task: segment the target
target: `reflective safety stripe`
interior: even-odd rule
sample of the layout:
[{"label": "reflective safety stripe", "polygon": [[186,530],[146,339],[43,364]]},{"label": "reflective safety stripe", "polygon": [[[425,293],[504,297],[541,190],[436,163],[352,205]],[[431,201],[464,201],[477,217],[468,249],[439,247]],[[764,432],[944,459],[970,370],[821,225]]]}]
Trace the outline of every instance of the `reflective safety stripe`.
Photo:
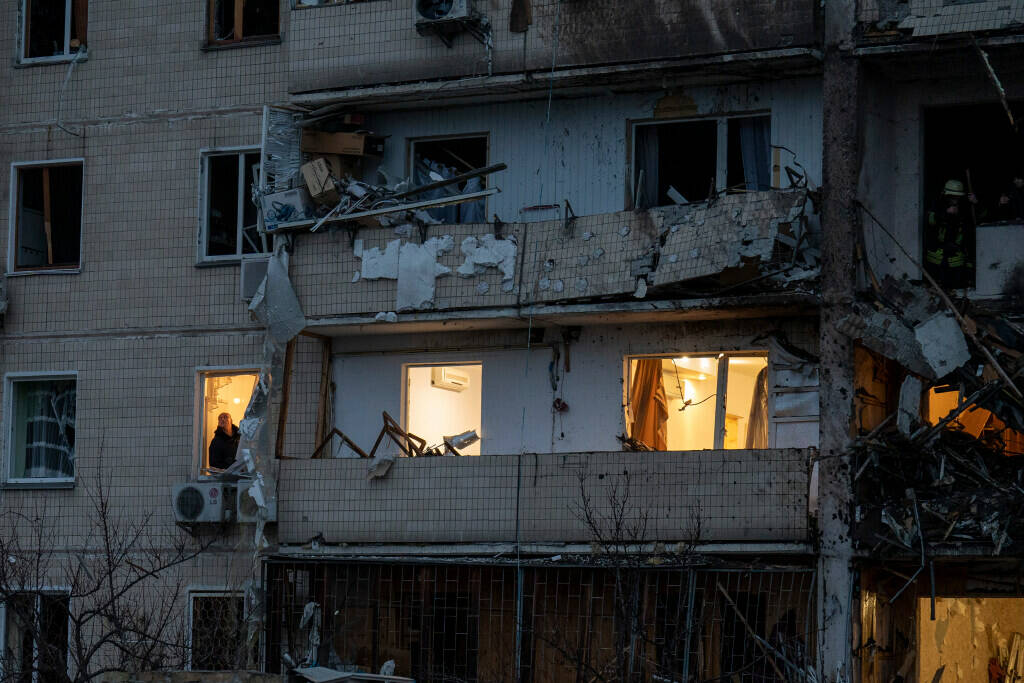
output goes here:
[{"label": "reflective safety stripe", "polygon": [[936,265],[940,265],[942,261],[943,257],[943,249],[937,249],[935,250],[928,250],[926,253],[926,260],[930,263]]},{"label": "reflective safety stripe", "polygon": [[948,267],[962,267],[965,263],[965,256],[961,251],[949,257],[948,262]]}]

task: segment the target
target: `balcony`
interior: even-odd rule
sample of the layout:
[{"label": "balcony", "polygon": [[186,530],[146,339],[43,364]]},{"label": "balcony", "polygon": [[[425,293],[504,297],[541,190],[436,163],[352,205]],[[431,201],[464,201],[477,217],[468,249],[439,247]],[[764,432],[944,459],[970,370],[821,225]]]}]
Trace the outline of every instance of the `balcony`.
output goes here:
[{"label": "balcony", "polygon": [[815,449],[770,449],[663,452],[603,452],[483,456],[399,458],[384,478],[367,480],[367,459],[352,458],[283,460],[280,472],[278,535],[282,544],[305,544],[318,535],[328,544],[423,544],[512,543],[517,539],[529,545],[594,541],[594,525],[583,522],[582,511],[589,509],[598,526],[605,526],[616,509],[624,510],[630,523],[646,520],[644,530],[629,540],[637,542],[765,543],[808,542],[810,530],[808,520],[809,463]]}]

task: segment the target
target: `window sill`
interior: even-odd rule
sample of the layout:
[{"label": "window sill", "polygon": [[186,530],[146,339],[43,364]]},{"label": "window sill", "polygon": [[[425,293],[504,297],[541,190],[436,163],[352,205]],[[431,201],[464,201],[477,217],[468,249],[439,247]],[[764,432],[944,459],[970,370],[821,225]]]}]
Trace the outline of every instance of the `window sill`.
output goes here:
[{"label": "window sill", "polygon": [[72,268],[52,268],[28,270],[30,269],[8,271],[6,274],[7,277],[15,277],[33,275],[60,275],[81,274],[81,266]]},{"label": "window sill", "polygon": [[195,263],[195,267],[200,268],[205,268],[225,266],[239,266],[241,262],[241,257],[224,257],[217,259],[208,259],[200,260]]},{"label": "window sill", "polygon": [[300,10],[317,9],[327,7],[332,7],[349,5],[354,4],[363,4],[371,0],[327,0],[316,3],[308,3],[296,2],[291,9],[296,10]]},{"label": "window sill", "polygon": [[15,68],[27,68],[52,65],[60,65],[67,64],[74,60],[81,64],[89,60],[87,52],[76,59],[77,53],[49,57],[23,58],[15,59],[12,66]]},{"label": "window sill", "polygon": [[206,52],[216,52],[226,50],[231,50],[240,48],[279,45],[282,43],[282,38],[279,36],[253,38],[227,43],[206,43],[201,47],[201,51]]},{"label": "window sill", "polygon": [[5,481],[0,488],[7,490],[44,490],[48,489],[59,490],[66,490],[75,488],[75,480],[44,480],[40,481],[24,480]]}]

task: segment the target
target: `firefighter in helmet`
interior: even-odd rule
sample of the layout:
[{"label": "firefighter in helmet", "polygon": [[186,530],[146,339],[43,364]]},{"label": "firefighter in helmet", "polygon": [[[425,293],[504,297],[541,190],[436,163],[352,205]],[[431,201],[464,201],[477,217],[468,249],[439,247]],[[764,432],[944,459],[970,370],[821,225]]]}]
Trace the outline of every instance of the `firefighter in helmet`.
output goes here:
[{"label": "firefighter in helmet", "polygon": [[966,193],[962,181],[948,180],[944,186],[940,206],[928,214],[925,254],[925,265],[929,272],[942,286],[952,289],[972,287],[974,279],[973,248],[975,228],[972,205],[977,203],[976,195]]}]

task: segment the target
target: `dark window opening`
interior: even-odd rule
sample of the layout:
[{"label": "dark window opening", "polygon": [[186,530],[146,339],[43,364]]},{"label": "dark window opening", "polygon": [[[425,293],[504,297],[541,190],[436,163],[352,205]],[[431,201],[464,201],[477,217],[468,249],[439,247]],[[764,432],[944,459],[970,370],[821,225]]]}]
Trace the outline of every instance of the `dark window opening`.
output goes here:
[{"label": "dark window opening", "polygon": [[[923,197],[923,262],[931,275],[947,288],[973,288],[975,281],[975,226],[997,222],[1024,223],[1024,145],[1011,127],[1006,113],[999,103],[927,109],[924,114]],[[1018,113],[1022,103],[1011,101],[1011,109]]]},{"label": "dark window opening", "polygon": [[79,265],[82,199],[82,165],[62,165],[18,169],[18,207],[15,269],[73,268]]},{"label": "dark window opening", "polygon": [[23,53],[25,57],[30,59],[69,55],[74,53],[86,43],[87,13],[87,0],[25,0],[25,43]]},{"label": "dark window opening", "polygon": [[67,680],[69,598],[67,594],[51,593],[27,593],[11,595],[5,603],[5,637],[3,662],[8,679],[16,683],[57,683]]},{"label": "dark window opening", "polygon": [[193,595],[192,600],[192,617],[190,646],[192,670],[225,670],[244,669],[247,665],[244,646],[245,640],[244,604],[242,596],[222,594],[224,595]]},{"label": "dark window opening", "polygon": [[251,199],[250,187],[258,170],[260,155],[256,153],[214,155],[207,157],[207,171],[206,256],[237,256],[264,251],[262,239],[258,232],[257,210]]},{"label": "dark window opening", "polygon": [[210,0],[209,39],[210,44],[224,44],[259,38],[276,37],[279,33],[279,0]]},{"label": "dark window opening", "polygon": [[[486,135],[438,140],[413,141],[413,185],[425,185],[441,179],[447,179],[487,165],[488,141]],[[476,201],[428,209],[428,213],[435,219],[447,224],[462,223],[486,223],[486,199]],[[485,177],[479,177],[418,195],[420,200],[436,199],[451,195],[479,192],[485,188]]]}]

